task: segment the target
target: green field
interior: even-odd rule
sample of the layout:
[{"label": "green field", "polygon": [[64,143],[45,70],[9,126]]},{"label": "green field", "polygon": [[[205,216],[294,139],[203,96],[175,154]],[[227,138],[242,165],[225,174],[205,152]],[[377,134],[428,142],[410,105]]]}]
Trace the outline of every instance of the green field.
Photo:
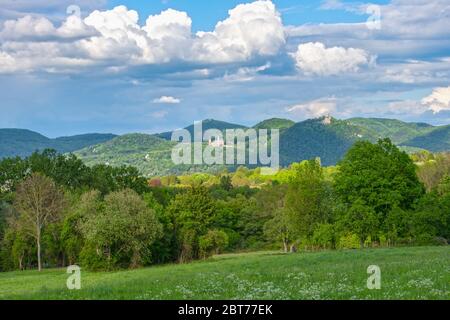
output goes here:
[{"label": "green field", "polygon": [[[190,264],[158,266],[137,270],[97,273],[81,271],[82,289],[73,291],[66,289],[66,280],[68,276],[63,269],[54,269],[41,272],[31,271],[0,273],[0,299],[247,299],[450,299],[450,247],[425,247],[316,252],[312,253],[283,254],[275,252],[265,252],[223,255]],[[368,277],[367,270],[368,265],[378,265],[381,270],[381,290],[370,290],[365,286]]]}]

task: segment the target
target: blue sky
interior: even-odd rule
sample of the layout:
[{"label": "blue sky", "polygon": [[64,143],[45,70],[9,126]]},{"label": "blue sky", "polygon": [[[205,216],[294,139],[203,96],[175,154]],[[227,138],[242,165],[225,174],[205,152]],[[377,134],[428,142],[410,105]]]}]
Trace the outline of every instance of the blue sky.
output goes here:
[{"label": "blue sky", "polygon": [[298,121],[327,114],[340,118],[348,118],[358,116],[396,118],[401,120],[426,122],[438,125],[450,123],[450,5],[447,0],[420,1],[395,0],[391,1],[323,1],[165,0],[140,1],[136,0],[29,0],[1,0],[0,14],[0,128],[14,127],[31,129],[52,137],[91,132],[109,132],[121,134],[131,132],[160,132],[188,125],[196,120],[211,118],[250,125],[271,117],[289,118]]},{"label": "blue sky", "polygon": [[[131,9],[137,10],[141,16],[141,22],[145,22],[145,17],[156,14],[169,8],[187,12],[193,20],[193,30],[197,31],[201,30],[206,31],[213,30],[217,22],[224,20],[227,16],[229,10],[240,4],[254,2],[251,0],[213,0],[209,1],[195,0],[174,0],[160,1],[156,0],[152,1],[132,0],[123,1],[118,0],[108,1],[107,7],[111,9],[119,5],[125,5]],[[292,25],[297,25],[305,23],[328,23],[351,22],[365,22],[368,15],[357,14],[343,10],[324,10],[320,8],[324,1],[310,0],[279,0],[273,2],[282,14],[284,23]],[[389,1],[371,1],[371,3],[383,4]],[[348,1],[347,3],[357,4],[362,2],[354,1]]]}]

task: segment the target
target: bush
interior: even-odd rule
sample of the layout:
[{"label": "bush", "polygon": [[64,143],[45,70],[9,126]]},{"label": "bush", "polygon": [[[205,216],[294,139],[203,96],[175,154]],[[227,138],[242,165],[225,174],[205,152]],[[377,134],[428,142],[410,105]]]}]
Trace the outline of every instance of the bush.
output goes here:
[{"label": "bush", "polygon": [[414,240],[414,244],[417,245],[423,246],[434,245],[448,245],[447,239],[443,238],[444,237],[439,237],[428,234],[424,233],[426,234],[421,234],[417,236]]},{"label": "bush", "polygon": [[433,244],[436,245],[443,246],[448,245],[448,240],[446,238],[440,237],[435,237],[433,240]]},{"label": "bush", "polygon": [[369,235],[364,242],[364,247],[371,247],[373,242],[372,243],[372,239],[370,235]]},{"label": "bush", "polygon": [[332,224],[321,224],[317,226],[318,227],[314,230],[313,237],[313,244],[321,248],[332,248],[334,245],[335,240],[334,227]]},{"label": "bush", "polygon": [[89,245],[84,246],[80,253],[80,259],[81,265],[86,267],[93,271],[101,271],[110,270],[114,269],[115,260],[113,256],[110,261],[106,257],[100,250],[95,248],[95,246],[87,244]]},{"label": "bush", "polygon": [[352,233],[347,233],[339,238],[338,248],[343,249],[355,249],[360,248],[360,239],[356,234]]},{"label": "bush", "polygon": [[224,231],[218,230],[209,230],[206,235],[199,238],[199,245],[200,255],[202,258],[206,258],[214,254],[218,254],[224,249],[228,246],[228,235]]},{"label": "bush", "polygon": [[380,235],[379,233],[379,238],[381,248],[382,247],[387,247],[389,243],[386,236],[385,235],[381,233]]}]

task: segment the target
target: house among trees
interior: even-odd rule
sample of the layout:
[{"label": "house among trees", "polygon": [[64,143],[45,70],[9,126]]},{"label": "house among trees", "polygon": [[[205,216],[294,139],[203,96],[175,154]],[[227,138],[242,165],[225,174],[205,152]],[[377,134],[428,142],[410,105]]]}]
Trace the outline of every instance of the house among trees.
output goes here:
[{"label": "house among trees", "polygon": [[208,145],[214,147],[221,148],[226,147],[226,145],[222,137],[217,137],[217,139],[213,140],[211,139],[213,138],[209,138]]}]

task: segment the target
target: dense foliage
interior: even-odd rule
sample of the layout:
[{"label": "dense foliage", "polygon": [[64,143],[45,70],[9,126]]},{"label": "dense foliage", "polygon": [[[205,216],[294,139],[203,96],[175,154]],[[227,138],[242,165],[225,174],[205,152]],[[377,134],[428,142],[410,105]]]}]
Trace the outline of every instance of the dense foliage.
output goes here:
[{"label": "dense foliage", "polygon": [[319,158],[295,163],[271,176],[261,175],[261,170],[242,167],[231,173],[225,170],[215,175],[203,173],[188,175],[145,178],[134,167],[112,167],[104,164],[89,167],[72,155],[62,155],[50,150],[35,153],[25,159],[11,158],[0,161],[0,235],[1,239],[0,262],[1,270],[43,268],[78,264],[92,270],[109,270],[121,268],[133,268],[157,263],[182,262],[206,258],[217,253],[270,248],[279,248],[286,251],[433,244],[446,244],[450,236],[450,167],[447,155],[418,154],[411,158],[386,139],[375,144],[363,141],[357,142],[349,151],[337,167],[323,167]]}]

